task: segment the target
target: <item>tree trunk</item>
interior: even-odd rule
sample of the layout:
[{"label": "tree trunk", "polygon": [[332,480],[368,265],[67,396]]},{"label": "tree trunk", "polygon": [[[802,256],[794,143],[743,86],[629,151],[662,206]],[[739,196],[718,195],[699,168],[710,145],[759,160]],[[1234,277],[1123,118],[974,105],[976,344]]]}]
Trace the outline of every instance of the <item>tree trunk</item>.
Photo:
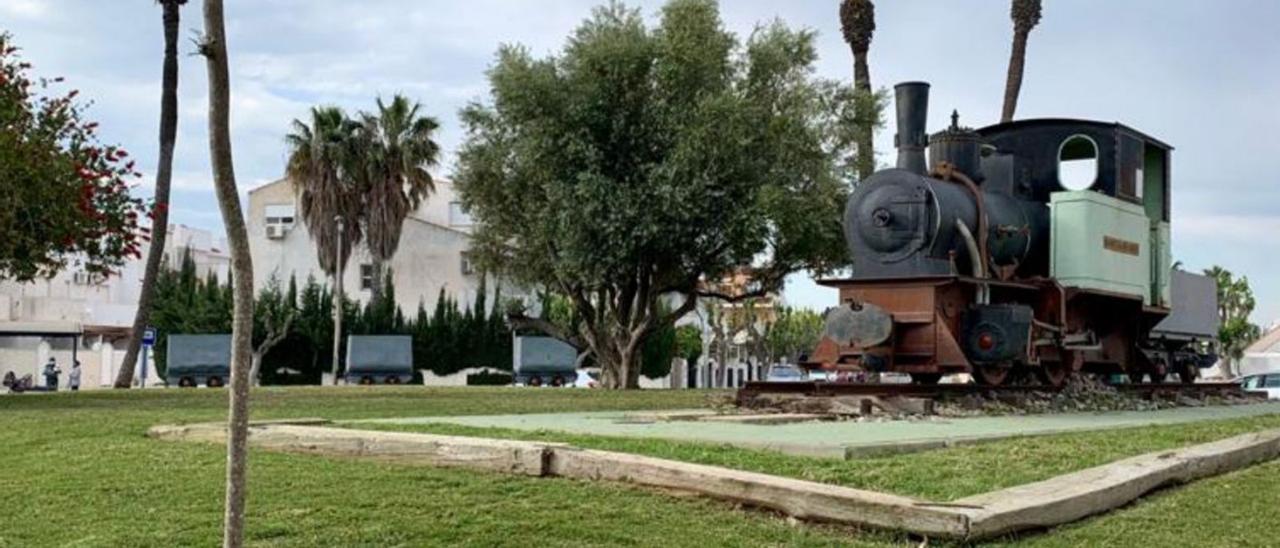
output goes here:
[{"label": "tree trunk", "polygon": [[[871,120],[874,113],[873,105],[868,101],[858,101],[856,116],[863,125],[858,130],[857,155],[857,165],[858,177],[860,181],[868,178],[875,172],[875,163],[873,139],[874,125]],[[867,51],[854,51],[854,81],[856,89],[868,95],[872,94],[867,59]]]},{"label": "tree trunk", "polygon": [[133,381],[134,365],[138,358],[142,337],[147,326],[165,246],[173,161],[177,122],[177,88],[178,82],[177,37],[180,18],[180,7],[177,1],[162,1],[163,16],[164,52],[162,75],[162,93],[159,136],[160,150],[155,185],[151,238],[138,305],[125,357],[114,384],[115,388],[130,388]]},{"label": "tree trunk", "polygon": [[625,350],[627,343],[622,341],[617,341],[616,344],[624,349],[610,349],[604,352],[598,351],[594,352],[597,362],[601,369],[601,377],[600,384],[602,388],[611,389],[639,389],[640,365],[637,360],[637,352],[629,352]]},{"label": "tree trunk", "polygon": [[253,386],[261,386],[260,373],[260,369],[262,360],[265,353],[264,351],[253,351],[251,358],[250,376]]},{"label": "tree trunk", "polygon": [[1027,41],[1029,32],[1015,31],[1012,46],[1012,50],[1008,68],[1001,122],[1005,123],[1013,121],[1023,76]]},{"label": "tree trunk", "polygon": [[246,458],[252,334],[253,326],[253,277],[248,238],[235,180],[229,129],[230,89],[227,49],[222,0],[205,0],[203,8],[205,35],[199,49],[206,58],[209,94],[209,145],[214,184],[230,247],[234,299],[232,331],[231,386],[229,406],[226,482],[223,547],[238,548],[243,545],[246,490]]},{"label": "tree trunk", "polygon": [[370,299],[369,304],[372,309],[377,309],[384,294],[384,262],[379,258],[375,256],[371,261]]}]

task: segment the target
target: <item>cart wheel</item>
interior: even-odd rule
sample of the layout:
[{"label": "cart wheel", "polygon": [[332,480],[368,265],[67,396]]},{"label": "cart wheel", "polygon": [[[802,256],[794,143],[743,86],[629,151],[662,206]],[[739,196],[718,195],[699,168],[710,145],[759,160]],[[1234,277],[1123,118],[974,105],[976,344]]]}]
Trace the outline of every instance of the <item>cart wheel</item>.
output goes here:
[{"label": "cart wheel", "polygon": [[553,377],[551,384],[554,387],[562,387],[565,383],[565,379],[561,375],[557,375]]},{"label": "cart wheel", "polygon": [[528,384],[529,386],[538,387],[542,386],[543,382],[540,376],[534,376],[529,379]]},{"label": "cart wheel", "polygon": [[370,385],[374,384],[374,380],[371,377],[367,376],[362,376],[360,381],[359,384],[364,385]]},{"label": "cart wheel", "polygon": [[1199,370],[1193,363],[1182,363],[1177,368],[1177,373],[1181,382],[1185,384],[1193,384],[1199,376]]},{"label": "cart wheel", "polygon": [[386,379],[386,384],[391,384],[396,385],[401,384],[401,379],[397,376],[391,376]]},{"label": "cart wheel", "polygon": [[221,377],[214,376],[210,377],[206,380],[206,386],[210,388],[219,388],[223,386],[223,381]]},{"label": "cart wheel", "polygon": [[188,377],[181,377],[177,385],[181,388],[190,388],[195,386],[195,383],[192,378]]}]

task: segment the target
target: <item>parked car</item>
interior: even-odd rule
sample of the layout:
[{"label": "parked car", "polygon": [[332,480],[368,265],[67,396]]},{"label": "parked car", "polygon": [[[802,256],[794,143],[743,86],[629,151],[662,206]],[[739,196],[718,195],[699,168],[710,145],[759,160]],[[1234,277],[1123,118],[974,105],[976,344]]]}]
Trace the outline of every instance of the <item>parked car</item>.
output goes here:
[{"label": "parked car", "polygon": [[805,382],[809,380],[805,372],[797,367],[783,364],[775,365],[770,368],[766,378],[767,382]]},{"label": "parked car", "polygon": [[1245,391],[1250,392],[1266,393],[1269,400],[1280,400],[1280,372],[1272,372],[1274,373],[1250,375],[1242,378],[1241,383]]},{"label": "parked car", "polygon": [[579,369],[576,373],[576,378],[573,382],[573,386],[577,388],[596,388],[598,385],[598,373],[586,370],[587,369]]}]

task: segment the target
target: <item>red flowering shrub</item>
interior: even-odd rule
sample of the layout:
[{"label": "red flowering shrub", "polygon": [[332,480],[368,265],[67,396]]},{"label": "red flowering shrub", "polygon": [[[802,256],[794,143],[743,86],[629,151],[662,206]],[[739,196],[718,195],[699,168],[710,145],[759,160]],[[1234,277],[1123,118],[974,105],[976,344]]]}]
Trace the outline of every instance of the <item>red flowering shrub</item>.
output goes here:
[{"label": "red flowering shrub", "polygon": [[137,224],[140,215],[148,214],[141,200],[130,195],[130,179],[140,177],[124,148],[101,144],[95,135],[98,124],[83,119],[84,104],[74,102],[78,89],[58,94],[51,89],[63,80],[29,77],[30,64],[21,61],[9,35],[0,32],[0,279],[26,280],[54,274],[69,263],[79,263],[92,273],[109,273],[132,257],[141,257],[142,232]]}]

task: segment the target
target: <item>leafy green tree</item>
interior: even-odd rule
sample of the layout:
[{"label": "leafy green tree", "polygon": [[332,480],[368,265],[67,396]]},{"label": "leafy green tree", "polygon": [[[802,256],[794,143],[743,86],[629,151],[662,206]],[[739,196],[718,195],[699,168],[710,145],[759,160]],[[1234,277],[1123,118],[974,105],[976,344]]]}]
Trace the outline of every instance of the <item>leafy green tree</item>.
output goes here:
[{"label": "leafy green tree", "polygon": [[291,333],[293,324],[298,316],[296,285],[291,282],[288,291],[282,291],[278,279],[273,275],[268,281],[267,286],[261,290],[255,303],[253,345],[251,360],[250,376],[255,386],[261,382],[261,367],[265,356]]},{"label": "leafy green tree", "polygon": [[1212,277],[1216,280],[1219,318],[1219,350],[1223,358],[1224,369],[1223,373],[1229,377],[1233,377],[1239,374],[1239,362],[1243,357],[1245,349],[1261,336],[1261,328],[1249,322],[1249,317],[1256,305],[1256,301],[1246,276],[1236,277],[1226,269],[1216,265],[1204,271],[1205,275]]},{"label": "leafy green tree", "polygon": [[703,349],[702,333],[696,326],[690,325],[684,325],[676,328],[676,357],[683,358],[690,367],[694,366],[702,355]]},{"label": "leafy green tree", "polygon": [[27,281],[59,272],[69,261],[78,260],[89,273],[108,275],[121,266],[129,257],[141,257],[141,230],[138,225],[139,215],[148,213],[141,200],[129,195],[129,180],[139,176],[127,151],[117,146],[100,144],[97,134],[98,123],[84,119],[85,105],[77,101],[78,90],[52,93],[63,78],[38,78],[30,75],[31,64],[21,60],[9,34],[0,31],[0,279]]},{"label": "leafy green tree", "polygon": [[[470,133],[460,152],[456,179],[461,196],[477,221],[473,247],[482,265],[534,287],[545,287],[569,299],[582,326],[571,333],[542,318],[512,315],[517,327],[533,327],[592,352],[601,368],[603,387],[637,388],[642,344],[651,334],[692,310],[698,298],[744,299],[777,290],[787,274],[804,269],[827,269],[846,262],[839,220],[851,177],[854,92],[844,85],[814,77],[814,33],[790,30],[778,21],[761,27],[742,43],[723,28],[716,3],[708,0],[673,0],[663,8],[657,28],[646,28],[640,13],[615,2],[598,9],[573,33],[561,55],[537,60],[522,46],[503,46],[489,74],[492,101],[467,107],[461,116]],[[737,296],[707,291],[701,281],[716,278],[763,257],[750,272],[756,286]],[[658,300],[672,294],[679,303],[667,314],[659,313]]]},{"label": "leafy green tree", "polygon": [[766,337],[766,342],[772,362],[785,358],[793,362],[799,354],[809,352],[817,345],[823,330],[823,316],[808,309],[799,309],[784,307],[779,312]]}]

